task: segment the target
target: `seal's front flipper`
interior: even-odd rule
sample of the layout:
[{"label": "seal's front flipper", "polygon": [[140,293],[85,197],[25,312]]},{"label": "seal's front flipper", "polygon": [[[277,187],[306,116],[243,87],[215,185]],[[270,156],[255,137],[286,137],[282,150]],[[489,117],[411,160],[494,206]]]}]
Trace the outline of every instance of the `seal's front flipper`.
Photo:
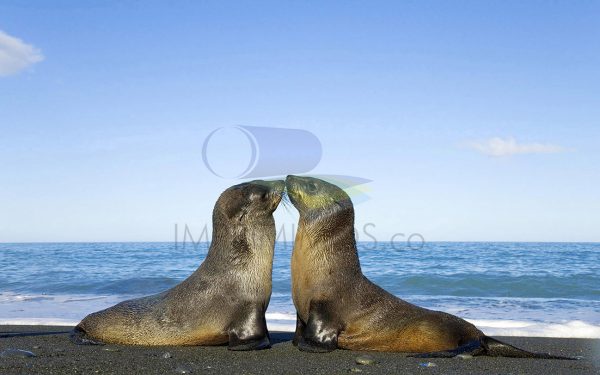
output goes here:
[{"label": "seal's front flipper", "polygon": [[240,310],[231,326],[229,330],[229,340],[228,349],[235,351],[262,350],[271,347],[264,313],[264,309],[256,306],[246,306]]},{"label": "seal's front flipper", "polygon": [[258,350],[267,349],[271,347],[269,338],[267,336],[259,337],[253,337],[242,339],[230,333],[229,338],[229,342],[228,349],[234,351],[243,351]]},{"label": "seal's front flipper", "polygon": [[306,325],[305,324],[300,318],[297,313],[297,321],[295,333],[292,343],[294,346],[298,346],[299,342],[303,336]]},{"label": "seal's front flipper", "polygon": [[318,353],[329,352],[337,349],[337,342],[339,331],[339,325],[335,316],[331,314],[325,302],[312,301],[310,305],[308,321],[303,329],[303,333],[298,342],[298,348],[302,351]]},{"label": "seal's front flipper", "polygon": [[86,332],[80,326],[76,326],[71,332],[70,334],[70,338],[72,342],[78,345],[105,345],[105,343],[89,338]]}]

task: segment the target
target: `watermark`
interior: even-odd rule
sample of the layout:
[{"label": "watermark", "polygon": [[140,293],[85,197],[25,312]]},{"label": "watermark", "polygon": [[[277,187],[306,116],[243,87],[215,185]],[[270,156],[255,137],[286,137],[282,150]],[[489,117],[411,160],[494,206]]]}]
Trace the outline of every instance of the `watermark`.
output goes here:
[{"label": "watermark", "polygon": [[[219,178],[232,179],[283,178],[290,174],[304,175],[317,167],[321,160],[323,152],[322,144],[317,136],[312,132],[301,129],[249,126],[233,126],[218,128],[209,133],[203,142],[202,151],[202,159],[205,166],[210,173]],[[354,204],[359,204],[369,200],[367,183],[373,180],[360,177],[338,174],[310,174],[315,177],[336,185],[345,191],[351,198]]]},{"label": "watermark", "polygon": [[[376,234],[376,224],[369,222],[355,228],[355,237],[356,241],[361,243],[361,248],[367,250],[391,250],[395,251],[414,250],[420,250],[424,248],[426,244],[425,237],[421,234],[415,232],[411,233],[397,232],[385,237]],[[208,224],[198,226],[194,226],[194,235],[188,224],[181,225],[176,223],[174,226],[174,239],[175,249],[184,249],[188,246],[193,246],[195,251],[199,250],[201,245],[208,248],[211,241]],[[283,224],[277,229],[275,241],[280,244],[287,250],[292,249],[297,229],[294,223],[287,225]]]},{"label": "watermark", "polygon": [[[306,130],[300,129],[249,126],[234,126],[215,129],[205,138],[202,149],[202,159],[206,168],[216,177],[230,179],[279,178],[291,174],[304,174],[313,170],[320,162],[323,154],[321,142],[316,135]],[[420,233],[411,233],[397,232],[384,239],[375,235],[376,224],[369,222],[355,229],[356,242],[362,241],[361,248],[371,250],[381,249],[402,250],[421,250],[425,245],[425,238]],[[348,193],[354,204],[359,204],[369,199],[366,186],[371,180],[360,177],[336,174],[318,175],[310,175],[334,184]],[[210,242],[208,225],[204,225],[198,232],[199,236],[195,237],[187,224],[181,225],[175,224],[175,248],[191,245],[197,250],[201,244],[206,244]],[[297,226],[293,225],[283,225],[277,230],[276,241],[286,248],[293,246]]]},{"label": "watermark", "polygon": [[[401,251],[402,250],[420,250],[425,246],[426,242],[424,236],[418,232],[406,234],[402,232],[396,232],[390,236],[390,238],[386,241],[393,250]],[[362,227],[362,232],[355,228],[355,236],[357,242],[361,240],[361,236],[364,235],[369,239],[364,247],[368,250],[376,250],[379,244],[378,238],[374,233],[376,226],[373,222],[367,222]]]},{"label": "watermark", "polygon": [[202,158],[205,166],[214,175],[221,178],[236,179],[263,178],[267,177],[306,173],[314,169],[321,162],[322,148],[320,140],[311,132],[299,129],[247,126],[236,126],[215,129],[205,139],[202,149]]}]

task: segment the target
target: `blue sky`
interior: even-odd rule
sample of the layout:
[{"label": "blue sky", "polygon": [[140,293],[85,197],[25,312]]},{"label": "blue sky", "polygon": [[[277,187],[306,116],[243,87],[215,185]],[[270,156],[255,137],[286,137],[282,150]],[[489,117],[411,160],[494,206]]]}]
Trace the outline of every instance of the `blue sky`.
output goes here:
[{"label": "blue sky", "polygon": [[[305,129],[319,137],[323,149],[321,162],[311,173],[356,176],[373,180],[367,186],[369,199],[355,206],[357,227],[373,222],[370,231],[379,241],[387,241],[394,233],[421,233],[426,240],[571,241],[600,241],[600,4],[593,2],[181,2],[176,5],[156,1],[82,2],[56,1],[51,5],[9,1],[0,3],[0,242],[41,241],[172,241],[175,223],[189,226],[196,235],[210,218],[213,205],[221,190],[238,181],[214,177],[202,162],[202,142],[216,128],[242,125]],[[211,155],[235,166],[235,148],[222,148]],[[281,209],[275,214],[278,225],[291,226],[297,214]]]}]

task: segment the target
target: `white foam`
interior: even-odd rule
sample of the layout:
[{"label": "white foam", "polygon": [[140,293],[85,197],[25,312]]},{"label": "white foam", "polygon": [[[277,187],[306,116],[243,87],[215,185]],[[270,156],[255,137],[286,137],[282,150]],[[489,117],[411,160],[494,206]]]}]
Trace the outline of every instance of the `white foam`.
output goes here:
[{"label": "white foam", "polygon": [[74,325],[90,313],[104,309],[128,298],[121,296],[57,295],[26,295],[11,293],[0,293],[0,324],[11,325]]},{"label": "white foam", "polygon": [[267,327],[270,332],[294,332],[296,327],[296,323],[295,322],[291,323],[283,323],[268,321],[267,319]]},{"label": "white foam", "polygon": [[296,314],[280,312],[267,312],[265,315],[267,322],[267,327],[269,331],[290,332],[294,332],[296,327]]},{"label": "white foam", "polygon": [[487,336],[517,336],[540,337],[573,338],[600,338],[600,326],[577,320],[569,321],[558,323],[547,323],[520,321],[502,320],[485,320],[470,319],[468,320],[484,332]]},{"label": "white foam", "polygon": [[281,312],[267,312],[265,315],[267,320],[278,320],[291,321],[295,323],[296,319],[296,314],[285,313]]},{"label": "white foam", "polygon": [[43,326],[75,326],[80,322],[68,319],[48,318],[15,318],[13,319],[0,319],[0,325],[25,325],[34,326],[38,325]]}]

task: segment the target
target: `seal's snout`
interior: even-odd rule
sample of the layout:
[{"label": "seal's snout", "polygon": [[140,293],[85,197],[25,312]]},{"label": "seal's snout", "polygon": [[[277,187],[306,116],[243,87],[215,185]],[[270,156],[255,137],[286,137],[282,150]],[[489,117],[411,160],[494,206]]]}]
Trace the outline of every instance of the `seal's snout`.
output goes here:
[{"label": "seal's snout", "polygon": [[303,178],[298,176],[290,175],[289,174],[286,178],[285,183],[286,189],[290,192],[297,192],[297,191],[302,189],[302,182]]},{"label": "seal's snout", "polygon": [[293,182],[296,178],[296,176],[290,175],[288,175],[285,180],[286,188],[289,189],[293,183]]},{"label": "seal's snout", "polygon": [[285,189],[285,181],[281,180],[276,180],[274,181],[263,181],[262,183],[265,188],[266,186],[266,192],[271,196],[276,197],[280,197],[282,196]]},{"label": "seal's snout", "polygon": [[297,207],[298,198],[299,190],[299,180],[300,178],[296,176],[290,175],[289,174],[286,178],[285,182],[285,186],[287,193],[288,196],[293,204]]},{"label": "seal's snout", "polygon": [[281,180],[276,180],[278,181],[272,181],[272,184],[270,193],[273,198],[275,208],[276,208],[282,199],[283,197],[286,185],[285,186],[285,181]]},{"label": "seal's snout", "polygon": [[286,179],[286,187],[288,192],[297,193],[307,193],[311,194],[316,192],[323,181],[315,178],[306,176],[300,177],[301,176],[288,175]]},{"label": "seal's snout", "polygon": [[278,181],[273,181],[273,184],[272,188],[275,194],[282,195],[285,189],[286,185],[285,181],[281,180],[276,180]]},{"label": "seal's snout", "polygon": [[273,211],[274,211],[282,199],[285,188],[285,182],[282,180],[265,181],[263,180],[257,180],[250,183],[257,189],[257,193],[261,196],[263,201],[269,202]]}]

